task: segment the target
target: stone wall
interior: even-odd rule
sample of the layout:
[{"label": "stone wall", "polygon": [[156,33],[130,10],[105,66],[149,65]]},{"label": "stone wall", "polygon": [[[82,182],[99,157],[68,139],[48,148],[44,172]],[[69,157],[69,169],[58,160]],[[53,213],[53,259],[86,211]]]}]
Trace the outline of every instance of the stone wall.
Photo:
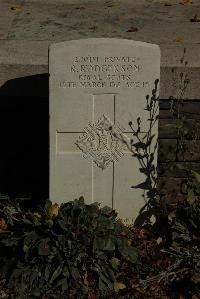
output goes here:
[{"label": "stone wall", "polygon": [[184,124],[185,137],[186,139],[184,143],[185,147],[184,151],[181,150],[181,144],[176,126],[176,120],[173,116],[170,110],[170,100],[160,100],[159,132],[158,168],[158,188],[163,200],[169,202],[173,202],[184,196],[181,191],[181,187],[188,175],[184,169],[180,169],[180,166],[186,169],[191,169],[200,173],[200,100],[192,100],[184,101],[183,105],[180,106],[180,114],[185,117]]}]

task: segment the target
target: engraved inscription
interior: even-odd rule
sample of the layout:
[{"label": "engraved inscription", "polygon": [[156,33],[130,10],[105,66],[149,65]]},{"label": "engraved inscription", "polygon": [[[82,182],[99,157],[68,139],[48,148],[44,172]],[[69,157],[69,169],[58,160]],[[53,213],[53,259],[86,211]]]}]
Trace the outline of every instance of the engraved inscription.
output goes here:
[{"label": "engraved inscription", "polygon": [[119,88],[123,87],[130,88],[149,88],[149,81],[138,80],[137,74],[143,71],[142,63],[139,57],[123,56],[94,56],[86,55],[88,56],[73,57],[71,63],[65,67],[68,75],[68,79],[59,82],[59,87],[64,88],[107,88]]},{"label": "engraved inscription", "polygon": [[123,156],[125,151],[127,151],[127,148],[130,149],[130,139],[124,134],[122,129],[119,124],[117,125],[112,123],[109,118],[104,114],[97,122],[93,123],[89,123],[88,127],[84,128],[84,133],[79,137],[75,144],[76,144],[83,153],[85,158],[89,158],[93,160],[97,166],[101,168],[102,170],[106,168],[111,162],[117,162]]}]

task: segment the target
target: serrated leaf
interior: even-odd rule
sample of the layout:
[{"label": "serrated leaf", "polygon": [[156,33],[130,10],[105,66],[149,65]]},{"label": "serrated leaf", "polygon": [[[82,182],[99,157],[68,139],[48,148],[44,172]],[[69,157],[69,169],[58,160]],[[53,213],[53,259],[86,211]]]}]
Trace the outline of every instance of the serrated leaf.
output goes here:
[{"label": "serrated leaf", "polygon": [[68,278],[70,274],[69,275],[69,270],[67,265],[65,264],[63,268],[63,276],[64,276]]},{"label": "serrated leaf", "polygon": [[98,273],[99,277],[99,289],[102,290],[106,290],[108,289],[113,290],[114,286],[112,281],[100,270]]},{"label": "serrated leaf", "polygon": [[49,279],[50,272],[49,267],[49,265],[47,265],[45,269],[45,280],[48,281]]},{"label": "serrated leaf", "polygon": [[62,265],[59,265],[55,271],[54,272],[50,280],[50,283],[54,282],[55,279],[61,274],[62,270]]},{"label": "serrated leaf", "polygon": [[38,275],[39,274],[35,271],[34,270],[31,274],[30,279],[29,281],[31,286],[32,286],[34,281],[37,279]]}]

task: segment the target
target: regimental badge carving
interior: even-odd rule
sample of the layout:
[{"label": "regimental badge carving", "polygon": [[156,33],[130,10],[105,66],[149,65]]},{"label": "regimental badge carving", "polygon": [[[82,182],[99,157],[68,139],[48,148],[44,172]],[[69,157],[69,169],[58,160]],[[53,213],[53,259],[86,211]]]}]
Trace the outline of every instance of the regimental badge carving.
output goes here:
[{"label": "regimental badge carving", "polygon": [[83,133],[78,139],[75,143],[83,153],[84,158],[89,158],[93,160],[99,168],[100,167],[103,171],[112,161],[117,162],[124,154],[124,152],[130,150],[130,139],[124,134],[122,129],[119,124],[113,124],[109,118],[104,114],[97,122],[93,123],[89,123],[87,127],[85,128]]}]

